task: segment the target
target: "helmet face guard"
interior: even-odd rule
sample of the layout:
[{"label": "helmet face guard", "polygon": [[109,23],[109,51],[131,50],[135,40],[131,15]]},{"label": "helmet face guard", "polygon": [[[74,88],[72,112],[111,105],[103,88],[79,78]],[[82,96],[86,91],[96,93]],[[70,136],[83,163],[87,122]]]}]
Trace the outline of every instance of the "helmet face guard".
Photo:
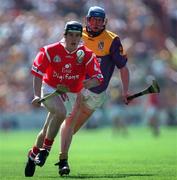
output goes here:
[{"label": "helmet face guard", "polygon": [[[86,17],[86,28],[89,34],[93,35],[91,36],[96,36],[100,34],[105,28],[107,20],[106,22],[106,16],[105,12],[103,8],[96,6],[94,6],[90,8]],[[99,23],[101,19],[102,23],[97,24],[94,29],[92,23],[91,25],[92,19],[92,18],[95,19],[96,22],[98,19]]]},{"label": "helmet face guard", "polygon": [[83,29],[82,24],[76,21],[70,21],[68,22],[67,22],[64,29],[65,31],[64,30],[64,35],[65,35],[69,32],[79,32],[81,35],[82,37],[82,31]]}]

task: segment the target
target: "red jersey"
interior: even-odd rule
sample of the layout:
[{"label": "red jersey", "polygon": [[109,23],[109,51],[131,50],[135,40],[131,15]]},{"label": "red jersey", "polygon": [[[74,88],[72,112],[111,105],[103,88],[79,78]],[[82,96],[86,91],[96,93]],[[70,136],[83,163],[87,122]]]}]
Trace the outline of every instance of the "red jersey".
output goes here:
[{"label": "red jersey", "polygon": [[60,84],[64,85],[70,89],[70,92],[74,92],[75,93],[80,91],[83,87],[82,81],[85,79],[86,74],[87,74],[91,77],[96,77],[101,83],[103,80],[103,76],[102,76],[99,64],[94,53],[83,45],[78,47],[78,49],[77,49],[71,53],[66,50],[61,42],[58,42],[41,48],[39,52],[34,60],[33,65],[31,70],[32,74],[42,79],[42,81],[55,88],[56,88],[58,84]]}]

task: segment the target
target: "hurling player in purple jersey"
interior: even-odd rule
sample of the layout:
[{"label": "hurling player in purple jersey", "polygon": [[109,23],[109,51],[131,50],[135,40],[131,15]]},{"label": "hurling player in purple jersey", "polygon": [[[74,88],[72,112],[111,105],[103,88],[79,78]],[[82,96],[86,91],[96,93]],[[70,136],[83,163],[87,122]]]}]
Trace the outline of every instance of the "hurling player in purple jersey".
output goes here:
[{"label": "hurling player in purple jersey", "polygon": [[71,114],[63,123],[60,130],[61,134],[61,151],[59,155],[59,162],[55,165],[59,165],[59,174],[69,174],[70,171],[68,163],[68,153],[69,149],[72,139],[73,134],[75,134],[88,119],[93,113],[96,109],[102,106],[105,100],[106,95],[106,91],[115,68],[116,67],[119,69],[122,86],[122,96],[125,104],[129,104],[127,99],[128,95],[129,81],[129,71],[127,67],[127,56],[123,53],[123,49],[119,36],[111,32],[106,29],[106,25],[107,21],[105,12],[103,8],[96,6],[90,8],[86,17],[86,27],[83,31],[83,36],[82,36],[84,44],[96,54],[98,59],[101,66],[101,70],[104,77],[104,81],[101,85],[82,92],[82,102],[75,107]]}]

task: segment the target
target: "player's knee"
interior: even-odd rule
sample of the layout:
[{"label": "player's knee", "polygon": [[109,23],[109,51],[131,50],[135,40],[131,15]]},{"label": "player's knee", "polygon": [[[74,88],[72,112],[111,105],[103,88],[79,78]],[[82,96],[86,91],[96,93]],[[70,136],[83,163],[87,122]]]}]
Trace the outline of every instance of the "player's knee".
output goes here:
[{"label": "player's knee", "polygon": [[56,119],[60,120],[61,121],[62,120],[63,122],[66,116],[66,110],[62,110],[60,111],[55,111],[55,115],[54,115]]},{"label": "player's knee", "polygon": [[60,118],[61,116],[61,120],[62,118],[64,120],[66,117],[66,110],[63,111],[57,114]]},{"label": "player's knee", "polygon": [[67,112],[65,107],[64,106],[62,107],[54,107],[51,109],[50,110],[51,114],[53,114],[53,118],[61,119],[65,119]]}]

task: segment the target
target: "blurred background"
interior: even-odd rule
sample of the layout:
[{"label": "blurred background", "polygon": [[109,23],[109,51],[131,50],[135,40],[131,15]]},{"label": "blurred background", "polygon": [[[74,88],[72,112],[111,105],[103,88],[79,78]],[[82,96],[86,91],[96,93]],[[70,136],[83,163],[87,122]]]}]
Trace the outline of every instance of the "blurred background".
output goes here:
[{"label": "blurred background", "polygon": [[131,75],[130,90],[131,93],[137,92],[147,87],[151,84],[153,79],[157,80],[161,89],[161,93],[157,95],[148,95],[138,98],[127,106],[123,104],[121,97],[121,83],[116,69],[108,90],[108,97],[106,102],[103,107],[97,110],[86,125],[85,128],[89,129],[110,126],[115,130],[120,130],[124,133],[127,133],[127,127],[132,125],[141,126],[151,126],[153,135],[160,135],[159,126],[177,126],[177,0],[171,0],[103,0],[101,1],[95,0],[7,0],[0,0],[0,131],[8,131],[16,129],[23,130],[36,129],[41,127],[46,114],[45,108],[35,109],[31,106],[31,101],[33,97],[32,78],[30,71],[33,60],[41,46],[58,41],[62,36],[65,22],[69,20],[78,20],[84,23],[84,18],[90,6],[98,5],[104,8],[107,14],[108,22],[107,28],[112,31],[118,34],[121,40],[129,59],[129,67]]}]

